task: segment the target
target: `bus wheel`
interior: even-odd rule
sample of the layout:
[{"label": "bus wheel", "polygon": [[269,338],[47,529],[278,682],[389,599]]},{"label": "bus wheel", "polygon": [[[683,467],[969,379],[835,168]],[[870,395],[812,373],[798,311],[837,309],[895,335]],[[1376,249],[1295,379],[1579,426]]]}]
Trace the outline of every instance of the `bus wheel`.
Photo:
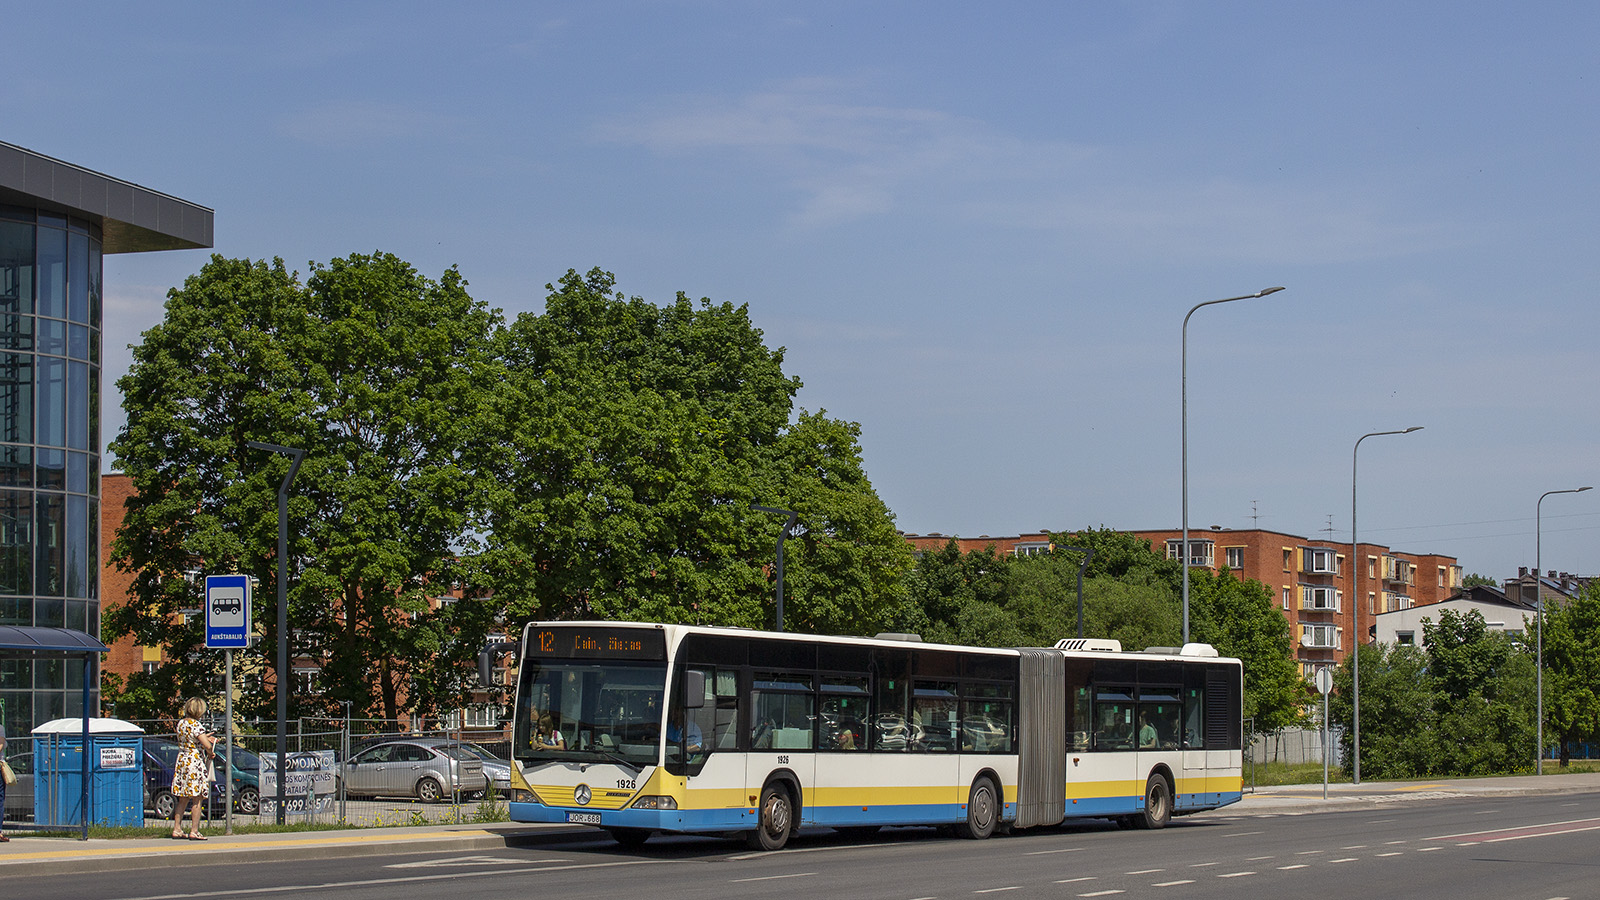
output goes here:
[{"label": "bus wheel", "polygon": [[999,797],[993,781],[985,776],[977,779],[971,789],[967,806],[967,819],[965,825],[957,825],[958,836],[971,839],[985,839],[991,836],[997,827],[999,816]]},{"label": "bus wheel", "polygon": [[760,799],[758,827],[746,834],[746,842],[750,849],[774,851],[784,848],[789,836],[793,817],[792,802],[788,791],[782,784],[770,783],[763,789]]},{"label": "bus wheel", "polygon": [[1159,774],[1153,774],[1149,777],[1145,790],[1145,800],[1143,814],[1135,818],[1136,825],[1145,829],[1161,829],[1170,821],[1172,810],[1171,794],[1166,779]]},{"label": "bus wheel", "polygon": [[652,833],[649,829],[620,827],[607,829],[611,837],[622,847],[628,849],[633,849],[643,846]]}]

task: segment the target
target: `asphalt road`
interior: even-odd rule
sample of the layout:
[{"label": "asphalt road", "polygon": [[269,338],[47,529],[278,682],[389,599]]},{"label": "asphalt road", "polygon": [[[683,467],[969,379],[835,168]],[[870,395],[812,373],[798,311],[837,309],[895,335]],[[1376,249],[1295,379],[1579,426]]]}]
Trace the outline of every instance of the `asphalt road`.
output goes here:
[{"label": "asphalt road", "polygon": [[67,874],[9,879],[4,894],[38,900],[188,900],[277,896],[378,900],[449,896],[454,900],[504,900],[529,896],[572,898],[641,895],[653,900],[707,900],[714,897],[927,900],[934,898],[1158,896],[1182,900],[1239,896],[1449,897],[1453,900],[1542,900],[1600,896],[1600,861],[1592,850],[1600,821],[1600,793],[1517,797],[1472,797],[1304,815],[1228,815],[1226,810],[1180,820],[1161,832],[1124,831],[1098,823],[1038,830],[976,842],[938,836],[932,829],[888,829],[868,840],[848,840],[829,831],[806,831],[779,853],[751,853],[732,840],[654,837],[642,850],[625,852],[600,833],[550,834],[501,849],[461,852],[403,853],[358,858],[147,869],[110,874]]}]

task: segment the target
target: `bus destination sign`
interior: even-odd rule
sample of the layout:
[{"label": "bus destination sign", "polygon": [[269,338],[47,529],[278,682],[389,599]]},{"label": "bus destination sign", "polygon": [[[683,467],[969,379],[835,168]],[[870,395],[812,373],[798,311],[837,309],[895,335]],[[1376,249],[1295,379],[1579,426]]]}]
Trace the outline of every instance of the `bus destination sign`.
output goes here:
[{"label": "bus destination sign", "polygon": [[526,652],[529,657],[661,660],[666,659],[666,652],[664,632],[654,628],[649,629],[605,626],[553,626],[532,628]]}]

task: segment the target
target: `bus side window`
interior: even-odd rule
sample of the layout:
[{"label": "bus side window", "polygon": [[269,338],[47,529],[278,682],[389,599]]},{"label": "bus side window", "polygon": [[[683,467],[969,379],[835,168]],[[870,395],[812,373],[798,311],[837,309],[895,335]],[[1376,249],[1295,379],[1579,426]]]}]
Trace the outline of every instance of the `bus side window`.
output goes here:
[{"label": "bus side window", "polygon": [[728,670],[709,670],[707,674],[705,708],[695,711],[701,715],[702,731],[711,737],[705,747],[706,752],[732,749],[737,745],[738,727],[738,697],[736,672]]},{"label": "bus side window", "polygon": [[1184,728],[1184,746],[1191,749],[1203,749],[1205,745],[1204,736],[1205,732],[1204,725],[1204,689],[1200,687],[1191,687],[1185,693]]}]

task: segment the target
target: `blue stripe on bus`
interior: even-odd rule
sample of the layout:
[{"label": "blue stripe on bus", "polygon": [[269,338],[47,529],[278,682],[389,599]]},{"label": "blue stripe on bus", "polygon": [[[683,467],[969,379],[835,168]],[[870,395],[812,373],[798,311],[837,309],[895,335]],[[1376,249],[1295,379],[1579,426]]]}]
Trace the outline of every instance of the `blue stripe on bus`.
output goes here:
[{"label": "blue stripe on bus", "polygon": [[[508,809],[511,821],[537,823],[568,823],[568,813],[600,814],[600,827],[629,827],[674,832],[711,832],[754,828],[758,817],[751,808],[656,810],[587,810],[552,807],[530,802],[511,802]],[[961,823],[967,818],[964,804],[905,805],[849,806],[812,807],[803,811],[801,824],[837,827],[872,825],[931,825]],[[1081,798],[1065,806],[1066,819],[1132,815],[1143,809],[1143,795],[1098,798]],[[1177,811],[1196,811],[1228,805],[1242,799],[1241,791],[1182,795],[1174,806]],[[1006,803],[1001,817],[1005,822],[1016,819],[1016,803]]]}]

